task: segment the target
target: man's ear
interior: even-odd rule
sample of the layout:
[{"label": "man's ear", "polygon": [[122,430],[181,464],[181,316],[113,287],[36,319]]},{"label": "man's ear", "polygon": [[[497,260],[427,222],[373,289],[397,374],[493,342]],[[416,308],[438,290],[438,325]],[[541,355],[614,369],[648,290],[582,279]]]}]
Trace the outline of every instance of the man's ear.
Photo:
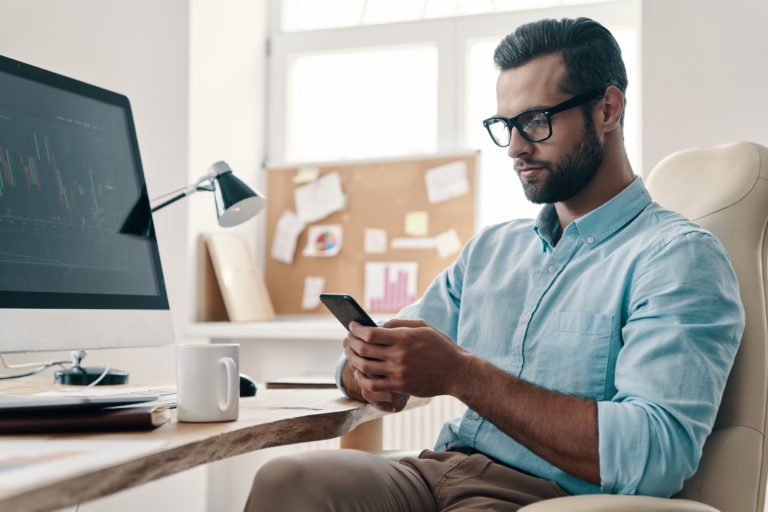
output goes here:
[{"label": "man's ear", "polygon": [[595,123],[597,128],[602,128],[603,133],[607,133],[611,132],[620,126],[621,117],[625,106],[625,95],[621,90],[614,86],[608,86],[602,99],[598,104],[596,111]]}]

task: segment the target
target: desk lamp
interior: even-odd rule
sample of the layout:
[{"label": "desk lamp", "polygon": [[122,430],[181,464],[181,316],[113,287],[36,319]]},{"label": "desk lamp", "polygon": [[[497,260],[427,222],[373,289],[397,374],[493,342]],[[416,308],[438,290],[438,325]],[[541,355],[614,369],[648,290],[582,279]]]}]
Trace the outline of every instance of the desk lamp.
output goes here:
[{"label": "desk lamp", "polygon": [[[169,193],[153,201],[160,204],[150,207],[148,198],[144,194],[128,215],[119,232],[123,234],[148,237],[154,230],[151,213],[198,191],[212,191],[214,196],[219,226],[230,227],[243,223],[261,212],[266,204],[265,197],[253,190],[235,176],[227,163],[219,160],[208,168],[208,173],[188,186]],[[72,352],[73,362],[70,368],[55,372],[56,383],[71,385],[106,384],[126,384],[129,374],[123,371],[80,366],[86,351]]]}]

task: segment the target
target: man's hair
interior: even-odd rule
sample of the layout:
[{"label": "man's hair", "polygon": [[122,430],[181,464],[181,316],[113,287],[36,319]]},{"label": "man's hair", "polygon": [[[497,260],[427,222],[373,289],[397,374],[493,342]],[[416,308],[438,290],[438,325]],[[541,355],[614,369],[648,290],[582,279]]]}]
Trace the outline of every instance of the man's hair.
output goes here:
[{"label": "man's hair", "polygon": [[564,61],[566,69],[564,79],[559,86],[563,92],[575,95],[595,89],[604,89],[612,85],[626,93],[627,81],[626,71],[619,46],[612,34],[605,27],[591,19],[582,17],[575,19],[545,19],[520,26],[515,31],[504,38],[495,50],[494,61],[501,71],[521,66],[538,57],[554,53],[560,52]]}]

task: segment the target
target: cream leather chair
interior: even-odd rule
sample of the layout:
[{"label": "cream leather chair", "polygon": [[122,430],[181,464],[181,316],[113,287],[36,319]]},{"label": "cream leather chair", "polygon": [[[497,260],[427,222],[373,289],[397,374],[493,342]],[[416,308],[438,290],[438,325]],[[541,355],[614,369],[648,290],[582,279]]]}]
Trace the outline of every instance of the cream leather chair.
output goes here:
[{"label": "cream leather chair", "polygon": [[766,270],[768,203],[768,148],[753,143],[742,142],[711,147],[692,149],[673,154],[659,163],[645,182],[654,200],[666,207],[681,213],[717,236],[727,249],[739,280],[741,295],[746,311],[746,327],[733,369],[729,378],[713,432],[705,444],[699,468],[694,476],[686,482],[682,491],[672,499],[606,495],[559,498],[524,507],[520,512],[683,511],[763,512],[766,486],[766,455],[768,447],[766,432],[766,403],[768,395],[768,323],[766,313],[768,276]]}]

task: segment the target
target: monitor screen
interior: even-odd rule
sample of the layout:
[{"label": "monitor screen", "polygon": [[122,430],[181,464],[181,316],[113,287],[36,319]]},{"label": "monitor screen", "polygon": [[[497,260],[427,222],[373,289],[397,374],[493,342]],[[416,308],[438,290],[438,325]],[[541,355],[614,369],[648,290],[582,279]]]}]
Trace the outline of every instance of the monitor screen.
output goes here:
[{"label": "monitor screen", "polygon": [[[0,56],[0,321],[4,326],[0,342],[0,352],[156,345],[173,341],[168,303],[156,239],[151,224],[151,213],[129,101],[125,96]],[[149,229],[125,230],[131,218],[143,220]]]}]

